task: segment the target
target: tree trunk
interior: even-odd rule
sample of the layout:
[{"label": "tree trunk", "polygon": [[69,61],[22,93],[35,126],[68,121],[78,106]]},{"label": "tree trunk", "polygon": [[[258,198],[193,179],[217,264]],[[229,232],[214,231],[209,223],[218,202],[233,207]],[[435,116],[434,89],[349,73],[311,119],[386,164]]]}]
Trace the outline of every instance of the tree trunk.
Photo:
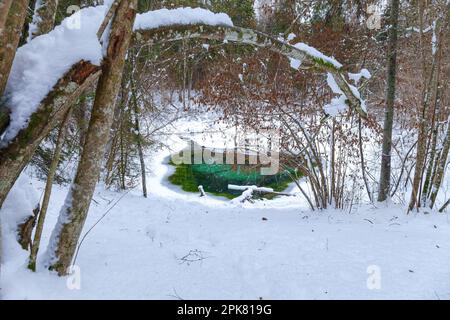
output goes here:
[{"label": "tree trunk", "polygon": [[388,65],[387,76],[387,83],[386,102],[383,135],[382,153],[380,177],[380,182],[378,198],[380,202],[384,201],[389,197],[391,174],[391,160],[392,138],[393,123],[396,82],[397,56],[397,42],[398,26],[399,4],[399,0],[391,0],[390,17],[390,23],[391,27],[389,33],[389,37],[387,61]]},{"label": "tree trunk", "polygon": [[109,135],[113,118],[115,102],[119,91],[125,60],[126,53],[132,36],[132,29],[136,14],[137,0],[121,0],[113,19],[107,53],[102,65],[102,73],[98,84],[90,122],[85,144],[78,166],[76,175],[66,200],[66,205],[62,208],[58,222],[52,234],[49,246],[50,269],[57,271],[59,275],[65,275],[70,267],[82,229],[86,219],[90,204],[99,175],[101,165]]},{"label": "tree trunk", "polygon": [[29,0],[15,0],[11,3],[3,32],[0,35],[0,97],[3,95],[7,82],[20,38],[22,30],[27,14]]},{"label": "tree trunk", "polygon": [[[419,117],[419,130],[417,146],[416,161],[416,166],[413,180],[411,198],[408,208],[408,212],[414,209],[414,207],[419,208],[421,204],[421,192],[423,172],[424,170],[427,156],[426,152],[427,144],[427,136],[428,128],[427,115],[432,91],[436,89],[437,91],[437,86],[439,66],[439,52],[441,48],[443,37],[442,33],[446,30],[450,14],[447,12],[443,22],[440,18],[436,22],[436,28],[443,26],[438,32],[439,38],[437,44],[437,54],[434,55],[429,76],[429,80],[424,80],[423,98],[422,107]],[[423,21],[421,16],[420,18],[421,42],[421,46],[423,46]],[[422,56],[423,64],[425,69],[425,55]],[[423,4],[420,8],[423,14]]]},{"label": "tree trunk", "polygon": [[[140,131],[139,116],[139,108],[136,94],[136,90],[134,81],[132,78],[132,100],[135,120],[134,122],[134,126],[137,145],[141,171],[141,179],[143,192],[143,196],[147,199],[146,175],[146,171],[145,162],[143,151],[142,142],[143,139]],[[130,76],[133,77],[133,75]]]},{"label": "tree trunk", "polygon": [[0,208],[13,185],[23,169],[29,161],[42,140],[62,119],[70,106],[76,101],[86,88],[93,84],[100,74],[99,68],[87,62],[82,61],[71,67],[73,68],[60,79],[53,89],[41,103],[37,110],[31,117],[27,128],[21,130],[15,138],[6,146],[0,150]]},{"label": "tree trunk", "polygon": [[32,27],[30,26],[28,39],[31,40],[37,36],[49,33],[54,27],[56,14],[59,0],[36,0],[35,7],[32,24]]},{"label": "tree trunk", "polygon": [[31,241],[32,234],[36,221],[39,211],[39,203],[38,203],[35,208],[25,220],[24,222],[20,223],[17,227],[18,241],[22,248],[22,249],[27,250],[31,247],[32,239]]},{"label": "tree trunk", "polygon": [[54,179],[59,162],[62,148],[64,143],[68,125],[68,121],[70,117],[71,109],[69,109],[66,113],[60,127],[56,143],[52,161],[50,165],[46,183],[44,195],[40,211],[39,212],[38,221],[31,249],[28,266],[32,271],[36,271],[36,260],[39,249],[40,242],[44,224],[52,190]]},{"label": "tree trunk", "polygon": [[0,0],[0,36],[1,38],[5,27],[8,14],[9,11],[13,0]]}]

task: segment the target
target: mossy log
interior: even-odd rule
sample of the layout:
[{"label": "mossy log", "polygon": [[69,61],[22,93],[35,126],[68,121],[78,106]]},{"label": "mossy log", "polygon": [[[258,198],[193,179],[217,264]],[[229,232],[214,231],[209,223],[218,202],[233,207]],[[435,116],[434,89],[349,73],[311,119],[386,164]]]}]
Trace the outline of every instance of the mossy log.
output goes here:
[{"label": "mossy log", "polygon": [[301,61],[301,68],[313,68],[323,72],[328,72],[332,74],[337,84],[347,98],[347,102],[351,108],[355,110],[363,118],[367,118],[367,114],[362,105],[361,100],[350,86],[347,81],[344,75],[344,68],[340,66],[313,54],[311,50],[299,48],[284,41],[275,38],[271,36],[255,30],[240,27],[220,26],[196,25],[176,25],[156,29],[142,30],[136,30],[134,41],[135,45],[152,45],[158,43],[177,41],[184,39],[201,39],[251,45],[268,49],[286,57]]}]

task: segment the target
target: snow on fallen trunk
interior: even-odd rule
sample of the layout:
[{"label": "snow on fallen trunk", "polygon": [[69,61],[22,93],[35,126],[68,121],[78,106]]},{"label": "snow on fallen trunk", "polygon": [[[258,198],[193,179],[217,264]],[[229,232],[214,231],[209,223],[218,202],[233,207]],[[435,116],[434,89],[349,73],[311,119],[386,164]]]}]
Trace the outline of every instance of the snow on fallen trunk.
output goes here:
[{"label": "snow on fallen trunk", "polygon": [[214,13],[208,10],[200,8],[192,8],[188,7],[186,8],[179,8],[170,10],[168,9],[163,9],[152,11],[137,15],[133,30],[143,30],[154,29],[165,26],[174,25],[183,25],[204,24],[212,26],[217,26],[221,25],[228,26],[234,26],[229,16],[224,13]]},{"label": "snow on fallen trunk", "polygon": [[[327,73],[327,83],[333,93],[339,95],[339,97],[334,97],[329,104],[324,105],[324,109],[325,113],[333,117],[338,116],[338,115],[347,111],[349,107],[347,103],[347,97],[343,91],[339,87],[334,77],[331,73]],[[363,69],[358,73],[354,74],[350,73],[348,74],[350,79],[354,81],[356,86],[362,77],[368,79],[371,77],[370,73],[367,69]],[[347,83],[347,84],[353,95],[360,101],[361,109],[367,114],[367,110],[365,102],[362,98],[360,93],[357,87]]]}]

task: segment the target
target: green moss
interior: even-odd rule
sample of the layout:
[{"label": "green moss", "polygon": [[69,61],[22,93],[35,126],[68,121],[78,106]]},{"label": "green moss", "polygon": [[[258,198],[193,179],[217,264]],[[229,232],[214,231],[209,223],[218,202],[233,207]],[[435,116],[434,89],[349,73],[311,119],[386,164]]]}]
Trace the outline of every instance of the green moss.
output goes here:
[{"label": "green moss", "polygon": [[[202,185],[205,191],[217,196],[222,196],[231,199],[241,195],[242,191],[232,190],[228,190],[228,184],[243,185],[257,185],[271,188],[278,192],[284,191],[292,181],[288,172],[284,171],[272,176],[266,176],[260,175],[258,169],[250,169],[245,165],[239,165],[234,168],[230,165],[224,164],[215,164],[211,165],[205,164],[185,164],[175,165],[172,161],[168,164],[175,166],[175,172],[169,177],[169,181],[175,185],[181,186],[182,191],[198,193],[198,186]],[[277,195],[265,194],[263,198],[271,199]]]}]

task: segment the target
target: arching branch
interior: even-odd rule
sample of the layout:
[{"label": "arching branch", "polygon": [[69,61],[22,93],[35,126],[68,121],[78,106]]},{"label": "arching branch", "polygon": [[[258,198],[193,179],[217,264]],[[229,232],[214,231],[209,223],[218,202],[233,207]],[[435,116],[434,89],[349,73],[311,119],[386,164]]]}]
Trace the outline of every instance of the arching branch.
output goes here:
[{"label": "arching branch", "polygon": [[358,92],[349,85],[344,75],[342,66],[314,49],[305,45],[301,46],[295,46],[255,30],[238,27],[222,26],[194,25],[181,25],[177,26],[170,26],[162,28],[145,30],[135,30],[135,43],[140,45],[147,44],[151,45],[157,43],[176,41],[184,39],[197,39],[214,40],[233,43],[246,44],[268,49],[289,58],[297,60],[301,62],[302,67],[314,68],[320,71],[331,73],[340,89],[346,95],[348,105],[357,112],[364,118],[367,118],[367,113],[363,106]]}]

